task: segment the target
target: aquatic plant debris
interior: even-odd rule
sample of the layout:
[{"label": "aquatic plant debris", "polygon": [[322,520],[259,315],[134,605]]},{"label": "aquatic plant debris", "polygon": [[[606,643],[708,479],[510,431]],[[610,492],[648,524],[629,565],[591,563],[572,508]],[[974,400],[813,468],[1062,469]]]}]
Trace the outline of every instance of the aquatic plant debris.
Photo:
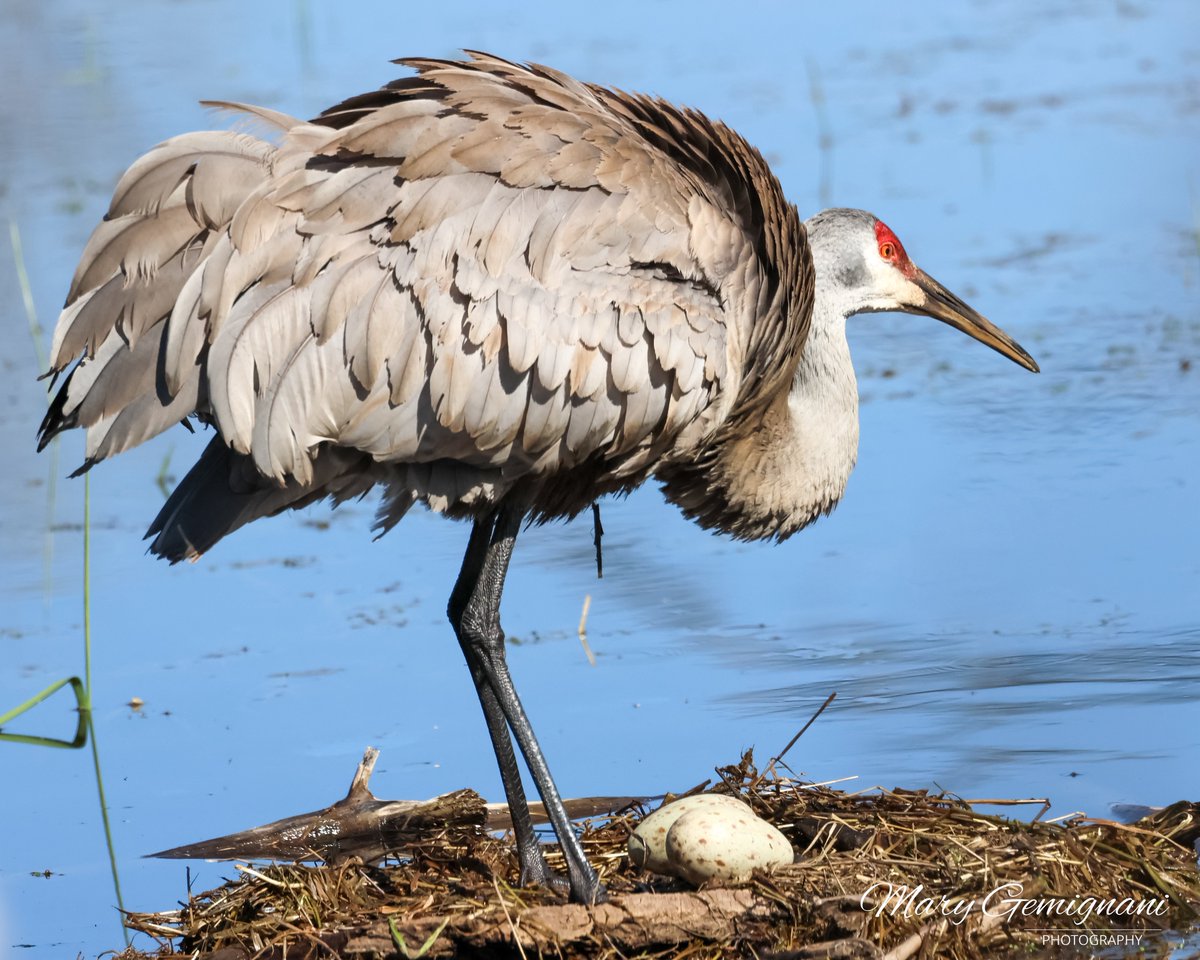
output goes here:
[{"label": "aquatic plant debris", "polygon": [[[1200,804],[1182,801],[1129,825],[1078,816],[1059,822],[1026,822],[983,813],[952,794],[877,788],[851,793],[777,773],[761,777],[749,752],[736,764],[721,768],[711,792],[737,796],[786,834],[798,853],[797,862],[739,887],[690,889],[684,882],[640,872],[624,853],[630,832],[649,810],[637,802],[611,818],[583,824],[582,845],[610,892],[610,902],[591,907],[565,903],[556,890],[517,887],[519,868],[511,842],[486,831],[434,830],[410,847],[406,859],[370,867],[353,858],[329,865],[238,866],[240,877],[191,898],[177,910],[126,914],[127,925],[160,941],[164,950],[211,958],[400,957],[400,944],[427,957],[804,957],[880,958],[1086,955],[1099,947],[1140,948],[1142,956],[1169,955],[1169,931],[1195,931],[1200,909],[1200,880],[1195,845],[1200,837]],[[563,869],[562,856],[554,845],[546,847],[551,867]]]}]

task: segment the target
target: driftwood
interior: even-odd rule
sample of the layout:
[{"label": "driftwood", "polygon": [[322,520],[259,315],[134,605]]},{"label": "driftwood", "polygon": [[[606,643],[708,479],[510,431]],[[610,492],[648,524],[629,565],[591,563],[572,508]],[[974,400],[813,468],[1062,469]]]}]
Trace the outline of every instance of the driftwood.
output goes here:
[{"label": "driftwood", "polygon": [[[614,897],[610,902],[590,907],[561,903],[523,907],[517,892],[496,890],[500,905],[467,912],[410,919],[399,914],[362,924],[346,924],[263,950],[235,945],[199,955],[202,960],[274,960],[337,957],[361,960],[389,960],[401,957],[508,957],[550,955],[609,956],[676,949],[695,943],[769,942],[771,929],[795,920],[795,907],[762,889],[746,888],[680,892],[634,893]],[[861,937],[868,917],[859,909],[850,928],[836,921],[851,918],[840,902],[828,910],[827,940],[770,956],[775,960],[881,960],[884,951]],[[152,934],[169,932],[155,930],[143,921],[135,926]],[[815,904],[814,914],[821,913],[821,904]]]},{"label": "driftwood", "polygon": [[[226,860],[259,859],[297,862],[319,860],[334,864],[354,856],[366,863],[375,863],[390,855],[403,854],[429,837],[447,832],[475,832],[480,829],[505,830],[512,826],[507,804],[487,803],[474,790],[461,789],[426,800],[379,800],[367,786],[380,751],[369,746],[359,764],[346,797],[321,810],[288,817],[258,827],[146,855],[153,858]],[[594,797],[564,801],[569,815],[574,818],[608,815],[633,804],[659,798],[641,797]],[[541,803],[529,803],[535,823],[547,820]]]},{"label": "driftwood", "polygon": [[[716,943],[732,941],[750,928],[783,921],[791,914],[788,907],[748,889],[722,889],[713,891],[628,894],[591,908],[573,904],[543,905],[522,909],[511,894],[504,916],[461,917],[443,927],[446,917],[432,917],[417,921],[395,922],[396,931],[413,954],[432,939],[426,956],[462,955],[465,944],[474,955],[506,955],[523,949],[533,956],[562,949],[569,944],[602,942],[622,952],[667,948],[698,939]],[[343,931],[334,947],[340,957],[389,958],[399,952],[387,921],[380,921],[363,930]]]}]

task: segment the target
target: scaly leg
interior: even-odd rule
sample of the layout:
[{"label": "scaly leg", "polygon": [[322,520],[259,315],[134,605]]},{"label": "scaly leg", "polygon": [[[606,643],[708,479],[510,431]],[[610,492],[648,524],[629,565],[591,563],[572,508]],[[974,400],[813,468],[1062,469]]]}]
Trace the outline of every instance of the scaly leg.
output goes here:
[{"label": "scaly leg", "polygon": [[472,672],[498,760],[517,834],[522,870],[531,880],[544,880],[549,875],[534,834],[508,730],[515,736],[566,858],[572,900],[589,904],[605,900],[605,892],[582,850],[515,689],[507,665],[499,609],[507,569],[522,518],[521,513],[501,506],[492,516],[476,521],[448,612]]},{"label": "scaly leg", "polygon": [[533,825],[504,714],[489,684],[482,664],[461,628],[463,616],[483,567],[494,525],[494,517],[475,520],[463,563],[448,606],[448,615],[456,633],[478,695],[498,763],[517,842],[521,884],[557,885],[565,882],[547,866]]}]

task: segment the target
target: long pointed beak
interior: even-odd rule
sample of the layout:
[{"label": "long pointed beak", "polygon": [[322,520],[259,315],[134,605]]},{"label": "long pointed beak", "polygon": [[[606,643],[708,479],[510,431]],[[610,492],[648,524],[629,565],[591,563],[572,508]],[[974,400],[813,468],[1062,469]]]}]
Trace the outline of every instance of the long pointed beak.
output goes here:
[{"label": "long pointed beak", "polygon": [[925,303],[904,308],[906,312],[929,315],[946,323],[988,346],[1018,364],[1033,372],[1039,372],[1038,365],[1028,352],[1004,331],[992,323],[919,268],[914,268],[913,281],[926,295]]}]

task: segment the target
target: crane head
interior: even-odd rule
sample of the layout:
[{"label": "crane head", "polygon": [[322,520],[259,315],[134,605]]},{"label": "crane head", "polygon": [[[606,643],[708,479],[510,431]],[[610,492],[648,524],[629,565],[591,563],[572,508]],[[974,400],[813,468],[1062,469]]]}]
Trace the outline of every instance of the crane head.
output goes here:
[{"label": "crane head", "polygon": [[949,324],[1029,370],[1039,372],[1038,364],[1015,340],[918,267],[909,257],[898,237],[884,222],[862,210],[826,210],[806,222],[818,271],[818,297],[823,283],[842,302],[844,314],[881,311],[896,311],[929,316]]}]

